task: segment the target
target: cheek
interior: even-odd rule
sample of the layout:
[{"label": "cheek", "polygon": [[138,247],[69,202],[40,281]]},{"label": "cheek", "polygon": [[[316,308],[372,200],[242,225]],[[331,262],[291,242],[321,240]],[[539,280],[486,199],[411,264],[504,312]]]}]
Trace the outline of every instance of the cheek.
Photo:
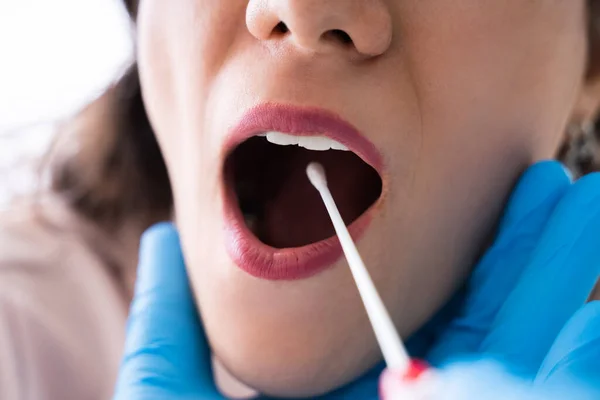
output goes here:
[{"label": "cheek", "polygon": [[149,118],[169,169],[171,170],[173,161],[176,157],[176,144],[178,136],[171,133],[178,132],[176,121],[177,108],[174,106],[176,98],[175,78],[169,57],[169,36],[173,35],[169,33],[168,24],[158,16],[165,13],[165,18],[172,12],[166,4],[151,0],[141,1],[137,22],[137,63],[145,106]]},{"label": "cheek", "polygon": [[[457,189],[474,194],[481,194],[481,202],[492,196],[483,192],[493,191],[496,198],[520,169],[537,159],[553,157],[582,82],[586,56],[586,32],[584,1],[564,3],[507,1],[493,5],[462,7],[452,5],[430,6],[422,16],[411,18],[404,34],[406,46],[405,55],[417,93],[422,123],[419,165],[416,170],[424,184],[430,187],[429,194],[451,193]],[[481,7],[493,9],[482,13]],[[462,196],[454,192],[449,198]]]},{"label": "cheek", "polygon": [[[405,53],[419,96],[425,123],[438,120],[448,124],[461,117],[473,127],[481,128],[478,137],[485,137],[501,128],[510,128],[514,131],[527,129],[530,136],[545,128],[544,135],[557,135],[556,128],[563,123],[573,104],[575,92],[581,84],[586,56],[586,22],[584,1],[573,1],[559,5],[555,2],[533,1],[526,4],[517,0],[474,6],[456,6],[450,2],[440,6],[423,6],[423,16],[410,18],[404,31],[406,49]],[[490,9],[484,12],[480,8]]]},{"label": "cheek", "polygon": [[[210,150],[204,142],[206,134],[203,128],[206,123],[206,103],[210,95],[210,87],[228,54],[237,34],[240,23],[243,19],[244,5],[240,2],[221,1],[217,2],[184,0],[173,4],[158,0],[145,0],[140,3],[137,28],[138,44],[137,58],[146,108],[170,170],[176,165],[184,163],[184,157],[192,158],[194,163]],[[178,178],[180,174],[172,172],[172,178]]]}]

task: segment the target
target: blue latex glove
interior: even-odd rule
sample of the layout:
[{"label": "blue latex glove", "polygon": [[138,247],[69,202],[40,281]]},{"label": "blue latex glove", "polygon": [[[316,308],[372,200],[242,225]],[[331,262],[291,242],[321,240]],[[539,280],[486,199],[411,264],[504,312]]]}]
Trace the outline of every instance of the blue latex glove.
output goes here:
[{"label": "blue latex glove", "polygon": [[[431,377],[424,377],[421,382],[417,381],[408,382],[386,373],[381,383],[383,400],[431,399],[436,400],[594,400],[600,399],[600,301],[594,301],[582,307],[567,323],[558,336],[537,372],[534,381],[518,375],[499,362],[485,361],[474,355],[472,359],[455,363],[435,372],[435,383],[430,385]],[[426,397],[418,396],[427,393]]]},{"label": "blue latex glove", "polygon": [[[424,357],[436,366],[444,366],[468,356],[479,358],[495,357],[519,369],[511,371],[527,381],[549,384],[580,386],[574,375],[600,386],[600,379],[588,371],[599,371],[600,329],[589,328],[600,321],[595,302],[581,309],[598,276],[600,265],[596,251],[600,246],[600,180],[599,176],[587,176],[573,185],[561,165],[555,162],[543,162],[533,166],[526,172],[511,197],[495,241],[475,269],[465,294],[408,342],[413,353]],[[143,236],[138,283],[129,321],[126,349],[115,396],[116,400],[177,399],[221,399],[212,380],[210,355],[189,287],[176,231],[169,225],[163,224],[151,229]],[[320,399],[377,399],[377,382],[381,366],[349,385],[325,396]],[[508,391],[519,386],[501,374],[489,374]],[[573,323],[566,323],[578,310]]]},{"label": "blue latex glove", "polygon": [[218,393],[212,378],[210,351],[203,332],[188,281],[177,232],[170,224],[159,224],[149,229],[142,238],[135,294],[130,310],[124,354],[114,397],[115,400],[144,400],[157,399],[166,400],[201,399],[206,400],[223,399]]},{"label": "blue latex glove", "polygon": [[585,303],[598,278],[600,269],[600,175],[589,175],[572,184],[557,162],[544,162],[535,165],[528,170],[518,185],[510,201],[494,244],[486,253],[471,277],[465,303],[459,316],[451,321],[428,354],[428,360],[435,365],[442,365],[457,357],[473,354],[487,354],[519,367],[519,373],[524,376],[534,376],[563,326]]}]

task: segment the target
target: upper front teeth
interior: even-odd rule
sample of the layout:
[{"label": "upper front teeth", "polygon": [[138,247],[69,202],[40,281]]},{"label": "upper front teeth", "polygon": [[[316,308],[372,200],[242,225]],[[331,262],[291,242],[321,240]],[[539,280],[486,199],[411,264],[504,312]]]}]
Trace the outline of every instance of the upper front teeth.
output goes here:
[{"label": "upper front teeth", "polygon": [[274,131],[273,131],[260,135],[265,136],[268,141],[274,144],[281,145],[297,145],[310,150],[322,151],[331,149],[348,151],[347,147],[340,143],[324,136],[297,136]]}]

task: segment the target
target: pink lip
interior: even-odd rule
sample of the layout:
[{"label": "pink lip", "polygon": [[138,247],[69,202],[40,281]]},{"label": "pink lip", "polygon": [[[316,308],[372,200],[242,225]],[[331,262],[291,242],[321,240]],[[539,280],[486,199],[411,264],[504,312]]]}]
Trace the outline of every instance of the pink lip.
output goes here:
[{"label": "pink lip", "polygon": [[[270,280],[296,280],[310,277],[332,266],[343,255],[340,243],[336,236],[305,246],[294,248],[277,249],[262,243],[247,227],[237,201],[232,185],[225,184],[224,196],[225,202],[224,206],[226,241],[226,248],[230,256],[237,266],[254,277]],[[274,131],[304,136],[323,135],[339,142],[346,146],[374,168],[383,176],[381,155],[372,143],[360,134],[357,129],[337,116],[324,110],[272,104],[265,104],[249,110],[233,130],[226,143],[225,149],[226,155],[245,140],[263,132]],[[366,230],[370,222],[372,212],[376,205],[374,205],[349,226],[349,230],[354,240],[358,240]],[[222,181],[227,182],[226,176]]]}]

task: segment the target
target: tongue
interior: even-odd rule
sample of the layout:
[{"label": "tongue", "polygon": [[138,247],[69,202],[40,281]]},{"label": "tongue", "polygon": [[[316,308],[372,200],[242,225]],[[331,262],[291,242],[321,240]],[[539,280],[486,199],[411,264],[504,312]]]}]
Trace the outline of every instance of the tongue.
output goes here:
[{"label": "tongue", "polygon": [[276,248],[298,247],[332,237],[335,233],[325,207],[317,191],[309,182],[305,171],[309,162],[318,161],[323,165],[327,174],[328,185],[344,220],[348,225],[361,215],[370,204],[363,204],[369,184],[365,183],[365,168],[359,164],[363,162],[351,159],[358,157],[352,153],[332,150],[324,152],[299,152],[279,166],[277,189],[265,205],[261,229],[263,240]]}]

